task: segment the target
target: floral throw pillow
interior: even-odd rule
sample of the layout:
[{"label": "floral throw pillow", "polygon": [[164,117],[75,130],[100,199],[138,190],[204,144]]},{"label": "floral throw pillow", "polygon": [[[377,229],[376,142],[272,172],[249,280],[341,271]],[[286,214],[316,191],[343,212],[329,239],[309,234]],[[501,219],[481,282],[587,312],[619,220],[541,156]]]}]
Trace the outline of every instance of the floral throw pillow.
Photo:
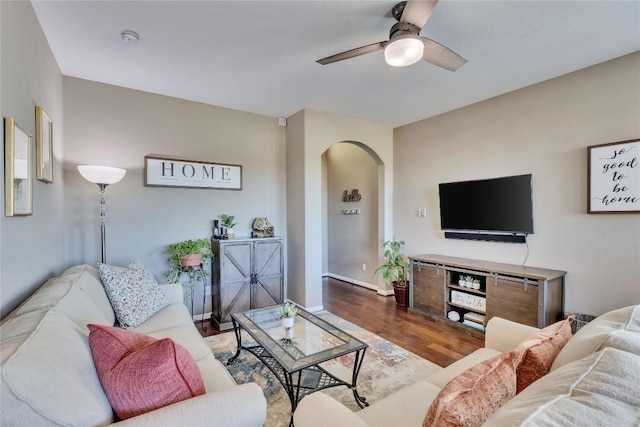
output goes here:
[{"label": "floral throw pillow", "polygon": [[125,267],[120,267],[103,264],[99,264],[99,269],[102,282],[118,321],[121,327],[127,329],[135,328],[145,321],[152,315],[167,305],[168,301],[154,277],[138,259]]}]

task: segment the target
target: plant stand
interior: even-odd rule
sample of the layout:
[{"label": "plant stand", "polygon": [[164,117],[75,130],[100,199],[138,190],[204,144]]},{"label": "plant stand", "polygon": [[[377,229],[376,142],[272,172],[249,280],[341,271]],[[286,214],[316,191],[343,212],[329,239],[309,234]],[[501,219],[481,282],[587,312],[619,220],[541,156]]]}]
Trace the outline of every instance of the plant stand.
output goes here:
[{"label": "plant stand", "polygon": [[[203,263],[196,265],[183,266],[183,271],[192,273],[193,274],[199,273],[201,279],[203,284],[203,292],[202,315],[202,326],[204,331],[206,331],[206,325],[204,321],[204,315],[206,304],[206,285],[205,278],[203,270]],[[194,312],[194,306],[195,286],[191,291],[190,299],[191,301],[191,313],[193,318]]]}]

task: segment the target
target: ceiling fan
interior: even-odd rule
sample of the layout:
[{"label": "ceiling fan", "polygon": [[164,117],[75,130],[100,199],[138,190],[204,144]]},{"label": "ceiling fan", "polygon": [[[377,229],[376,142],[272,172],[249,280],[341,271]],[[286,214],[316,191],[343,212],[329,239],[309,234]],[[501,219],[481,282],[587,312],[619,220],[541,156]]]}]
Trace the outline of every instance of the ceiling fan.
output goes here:
[{"label": "ceiling fan", "polygon": [[439,0],[408,0],[396,4],[392,9],[392,15],[398,22],[391,27],[388,41],[383,41],[363,46],[330,56],[316,61],[320,64],[325,65],[377,51],[384,49],[385,61],[391,66],[406,66],[416,63],[421,59],[451,71],[455,71],[468,61],[450,49],[428,38],[419,36],[420,32],[433,12]]}]

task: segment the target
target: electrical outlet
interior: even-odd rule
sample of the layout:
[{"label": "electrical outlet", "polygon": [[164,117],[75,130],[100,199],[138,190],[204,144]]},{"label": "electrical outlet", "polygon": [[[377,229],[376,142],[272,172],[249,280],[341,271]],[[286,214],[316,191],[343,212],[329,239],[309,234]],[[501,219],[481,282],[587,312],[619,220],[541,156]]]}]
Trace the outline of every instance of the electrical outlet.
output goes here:
[{"label": "electrical outlet", "polygon": [[362,270],[365,271],[366,271],[366,264],[363,263],[362,266]]},{"label": "electrical outlet", "polygon": [[212,292],[211,286],[205,286],[205,294],[206,296],[210,296]]},{"label": "electrical outlet", "polygon": [[418,209],[418,216],[421,217],[426,217],[426,208],[422,208]]}]

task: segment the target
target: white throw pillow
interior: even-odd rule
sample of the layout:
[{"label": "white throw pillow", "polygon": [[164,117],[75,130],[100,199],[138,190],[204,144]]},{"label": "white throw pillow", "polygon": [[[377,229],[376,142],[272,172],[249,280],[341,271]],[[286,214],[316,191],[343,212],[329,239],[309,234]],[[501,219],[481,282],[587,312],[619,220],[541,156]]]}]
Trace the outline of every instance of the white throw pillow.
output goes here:
[{"label": "white throw pillow", "polygon": [[125,267],[119,267],[103,264],[99,264],[100,275],[106,292],[121,327],[127,329],[135,328],[169,303],[154,277],[138,259]]}]

